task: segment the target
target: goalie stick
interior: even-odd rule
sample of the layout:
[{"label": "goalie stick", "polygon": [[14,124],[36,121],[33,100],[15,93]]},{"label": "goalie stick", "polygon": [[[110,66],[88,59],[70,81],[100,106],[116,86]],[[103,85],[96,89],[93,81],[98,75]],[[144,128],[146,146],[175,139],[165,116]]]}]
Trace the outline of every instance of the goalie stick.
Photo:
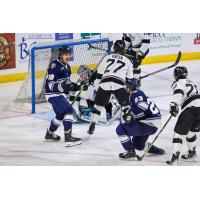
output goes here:
[{"label": "goalie stick", "polygon": [[140,161],[146,156],[150,149],[153,145],[157,139],[158,137],[162,132],[169,122],[171,120],[172,116],[171,114],[170,116],[162,128],[151,143],[150,144],[146,150],[141,157],[137,155],[137,159]]}]

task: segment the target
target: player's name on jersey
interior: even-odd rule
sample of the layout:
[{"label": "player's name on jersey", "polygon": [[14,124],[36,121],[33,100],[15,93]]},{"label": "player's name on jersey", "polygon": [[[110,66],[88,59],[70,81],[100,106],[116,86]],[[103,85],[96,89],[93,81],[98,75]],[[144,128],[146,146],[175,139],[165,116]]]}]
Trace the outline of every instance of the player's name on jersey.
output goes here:
[{"label": "player's name on jersey", "polygon": [[117,54],[113,54],[112,57],[113,58],[119,59],[123,59],[123,56]]}]

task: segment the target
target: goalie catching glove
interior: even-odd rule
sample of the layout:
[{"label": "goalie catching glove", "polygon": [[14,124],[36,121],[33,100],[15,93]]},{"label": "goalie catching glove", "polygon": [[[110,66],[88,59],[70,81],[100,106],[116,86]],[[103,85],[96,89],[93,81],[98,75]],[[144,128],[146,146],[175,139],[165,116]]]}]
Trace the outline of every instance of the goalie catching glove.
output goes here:
[{"label": "goalie catching glove", "polygon": [[171,102],[170,107],[170,114],[175,117],[178,115],[179,111],[179,107],[175,102]]}]

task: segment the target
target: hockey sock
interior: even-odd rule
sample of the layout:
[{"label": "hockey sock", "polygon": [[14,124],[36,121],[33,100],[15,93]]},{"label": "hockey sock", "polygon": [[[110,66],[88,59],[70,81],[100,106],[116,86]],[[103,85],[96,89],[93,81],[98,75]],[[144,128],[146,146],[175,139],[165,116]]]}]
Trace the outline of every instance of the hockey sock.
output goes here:
[{"label": "hockey sock", "polygon": [[119,137],[120,141],[122,145],[125,150],[129,150],[133,149],[133,144],[131,140],[130,136],[128,136],[125,132],[125,130],[122,124],[118,125],[118,126],[116,130],[116,132]]},{"label": "hockey sock", "polygon": [[186,137],[186,138],[188,149],[192,151],[194,148],[195,146],[196,148],[196,138],[197,140],[196,134],[197,133],[193,132],[190,131]]},{"label": "hockey sock", "polygon": [[92,122],[98,123],[97,122],[99,121],[101,113],[101,111],[103,107],[95,105],[92,111],[91,123]]},{"label": "hockey sock", "polygon": [[63,120],[64,131],[69,131],[67,130],[72,129],[73,115],[71,114],[67,115],[66,114]]},{"label": "hockey sock", "polygon": [[173,143],[173,154],[177,153],[175,152],[180,152],[182,144],[182,141],[184,136],[177,133],[174,134]]},{"label": "hockey sock", "polygon": [[133,145],[131,141],[131,138],[127,135],[119,135],[119,138],[122,145],[125,150],[132,150],[133,149]]},{"label": "hockey sock", "polygon": [[63,122],[57,119],[55,117],[51,122],[49,129],[49,131],[54,132],[55,132],[62,123]]}]

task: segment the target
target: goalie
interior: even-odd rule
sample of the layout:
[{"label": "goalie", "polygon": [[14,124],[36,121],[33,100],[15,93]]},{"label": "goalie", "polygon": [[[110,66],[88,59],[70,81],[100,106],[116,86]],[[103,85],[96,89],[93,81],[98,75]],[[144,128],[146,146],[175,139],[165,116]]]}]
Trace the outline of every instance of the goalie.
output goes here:
[{"label": "goalie", "polygon": [[83,90],[82,90],[79,95],[79,91],[75,92],[74,91],[70,97],[70,99],[73,103],[73,101],[77,101],[76,102],[73,107],[74,107],[75,112],[75,116],[77,119],[77,120],[81,119],[81,116],[90,116],[92,107],[93,107],[93,104],[95,92],[95,88],[91,85],[89,85],[89,78],[91,74],[90,68],[86,66],[88,65],[81,65],[78,69],[77,73],[78,75],[78,79],[77,84],[80,85],[84,85],[84,86]]},{"label": "goalie", "polygon": [[[80,94],[78,93],[80,92],[73,92],[70,98],[71,102],[75,101],[77,102],[73,104],[74,111],[75,109],[74,117],[76,120],[77,121],[89,122],[91,121],[91,117],[92,111],[94,105],[94,101],[96,93],[96,89],[94,85],[93,84],[89,84],[89,79],[91,75],[91,71],[87,65],[81,65],[78,69],[77,73],[78,75],[78,79],[77,84],[80,85],[84,85],[84,89],[82,90]],[[112,109],[116,106],[112,106],[114,100],[110,101],[103,110],[101,114],[101,117],[98,123],[99,124],[104,125],[106,124],[108,119],[112,117]]]}]

